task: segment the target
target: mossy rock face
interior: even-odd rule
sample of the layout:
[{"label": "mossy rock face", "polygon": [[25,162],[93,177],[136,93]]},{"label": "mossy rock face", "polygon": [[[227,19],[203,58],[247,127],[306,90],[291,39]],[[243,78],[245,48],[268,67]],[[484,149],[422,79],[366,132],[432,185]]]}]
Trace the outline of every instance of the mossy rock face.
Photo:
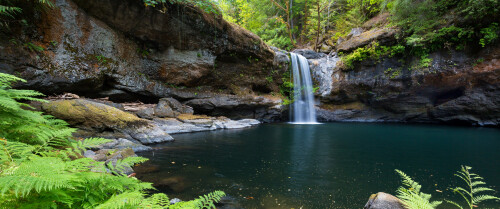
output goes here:
[{"label": "mossy rock face", "polygon": [[74,100],[64,100],[52,101],[42,105],[42,109],[49,114],[61,119],[65,120],[72,125],[74,125],[83,129],[95,129],[102,130],[110,128],[111,129],[123,129],[127,127],[148,125],[148,121],[141,119],[134,115],[104,104],[94,102],[82,99],[78,99]]}]

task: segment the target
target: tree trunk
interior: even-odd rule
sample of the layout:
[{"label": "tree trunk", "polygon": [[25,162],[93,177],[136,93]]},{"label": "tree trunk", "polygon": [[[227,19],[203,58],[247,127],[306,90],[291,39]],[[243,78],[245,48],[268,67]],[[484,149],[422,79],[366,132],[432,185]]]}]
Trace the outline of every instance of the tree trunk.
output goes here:
[{"label": "tree trunk", "polygon": [[321,12],[320,5],[320,1],[318,0],[317,11],[317,16],[318,14],[317,21],[318,21],[317,30],[316,40],[314,49],[317,53],[318,51],[318,46],[320,31],[321,18],[320,16]]}]

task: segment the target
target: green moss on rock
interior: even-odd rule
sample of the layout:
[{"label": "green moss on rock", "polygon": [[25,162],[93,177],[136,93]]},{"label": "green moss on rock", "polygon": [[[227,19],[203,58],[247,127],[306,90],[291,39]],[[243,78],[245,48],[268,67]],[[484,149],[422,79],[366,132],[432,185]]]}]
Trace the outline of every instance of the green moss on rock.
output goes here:
[{"label": "green moss on rock", "polygon": [[104,104],[81,99],[75,100],[64,100],[52,101],[42,105],[42,109],[49,114],[61,119],[65,120],[72,125],[75,125],[85,129],[90,129],[94,128],[101,129],[109,128],[116,129],[121,129],[126,127],[142,125],[147,125],[147,121],[141,119],[134,115]]}]

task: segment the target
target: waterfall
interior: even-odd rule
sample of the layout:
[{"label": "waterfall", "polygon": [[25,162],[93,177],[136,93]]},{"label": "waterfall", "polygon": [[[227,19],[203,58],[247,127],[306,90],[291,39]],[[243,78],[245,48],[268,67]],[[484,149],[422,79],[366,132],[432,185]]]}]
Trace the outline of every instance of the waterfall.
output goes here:
[{"label": "waterfall", "polygon": [[294,102],[290,105],[291,111],[290,110],[291,115],[292,123],[299,124],[317,124],[316,113],[314,107],[313,85],[310,72],[308,60],[304,57],[300,55],[294,53],[290,53],[292,63],[293,81],[294,87],[293,92],[293,96]]}]

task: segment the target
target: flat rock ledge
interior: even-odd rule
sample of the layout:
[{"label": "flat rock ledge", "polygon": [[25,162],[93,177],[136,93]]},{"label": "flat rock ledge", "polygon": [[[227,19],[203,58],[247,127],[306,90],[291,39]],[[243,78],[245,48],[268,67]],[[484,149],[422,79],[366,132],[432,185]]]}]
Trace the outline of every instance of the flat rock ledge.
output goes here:
[{"label": "flat rock ledge", "polygon": [[260,121],[253,119],[232,120],[224,117],[214,117],[191,115],[180,115],[176,118],[156,118],[152,121],[165,132],[169,134],[189,133],[191,132],[210,131],[220,129],[237,129],[246,128],[260,124]]},{"label": "flat rock ledge", "polygon": [[83,99],[76,95],[70,94],[73,96],[62,96],[54,98],[48,103],[39,104],[40,109],[49,114],[66,121],[71,125],[79,129],[74,135],[81,138],[98,137],[114,140],[98,147],[93,151],[100,150],[121,150],[130,149],[134,152],[147,151],[153,149],[145,145],[172,141],[175,139],[170,134],[210,131],[221,129],[237,129],[246,128],[260,124],[260,121],[253,119],[232,120],[223,116],[217,117],[212,117],[204,115],[193,115],[193,111],[190,106],[183,104],[172,98],[161,98],[158,104],[128,103],[115,103],[105,100],[93,99]]}]

